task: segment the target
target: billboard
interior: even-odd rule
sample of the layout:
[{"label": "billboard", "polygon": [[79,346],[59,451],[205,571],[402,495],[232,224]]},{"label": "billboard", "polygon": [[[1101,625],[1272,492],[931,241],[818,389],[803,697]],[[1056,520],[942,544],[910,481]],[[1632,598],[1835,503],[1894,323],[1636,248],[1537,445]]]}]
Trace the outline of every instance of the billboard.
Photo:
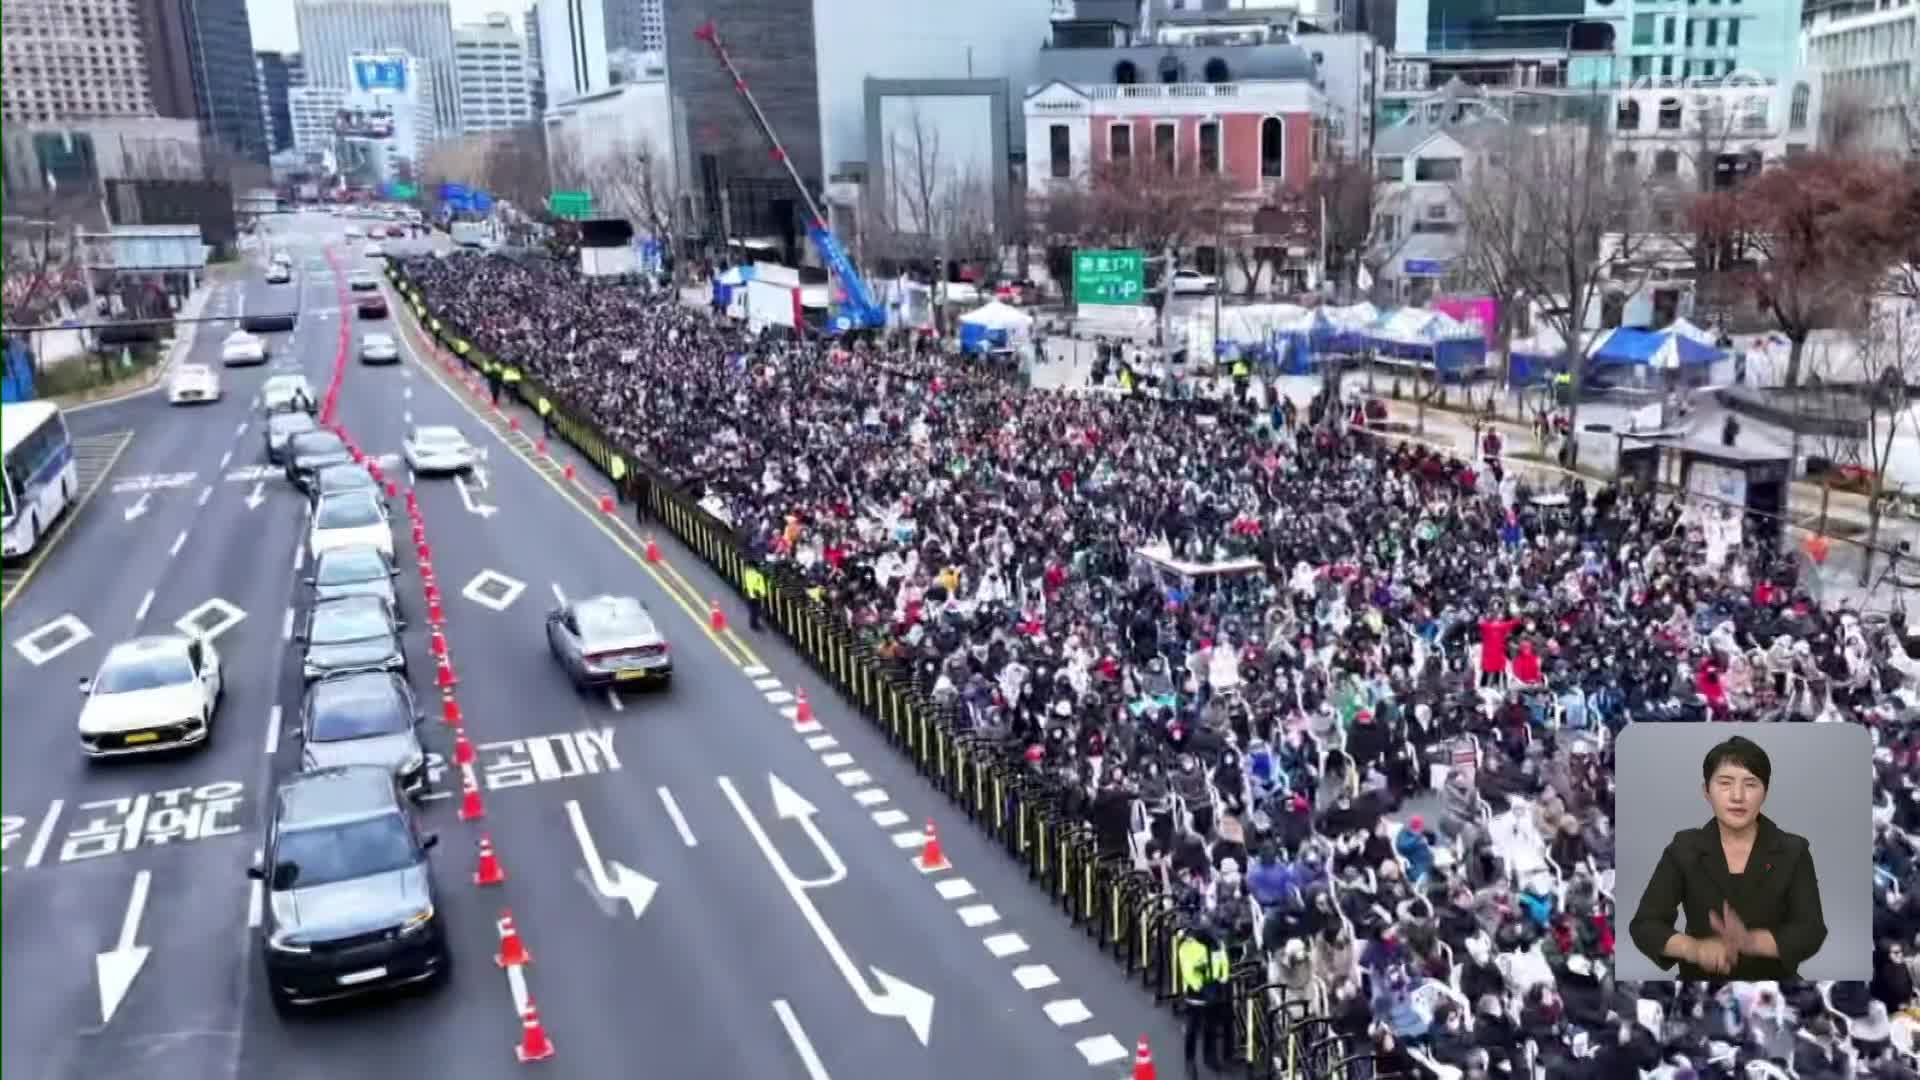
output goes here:
[{"label": "billboard", "polygon": [[384,106],[367,107],[343,107],[337,110],[334,127],[336,135],[343,138],[376,139],[392,138],[395,133],[395,118],[392,109]]},{"label": "billboard", "polygon": [[407,89],[407,61],[404,56],[390,55],[356,55],[351,59],[355,87],[362,92],[404,93]]}]

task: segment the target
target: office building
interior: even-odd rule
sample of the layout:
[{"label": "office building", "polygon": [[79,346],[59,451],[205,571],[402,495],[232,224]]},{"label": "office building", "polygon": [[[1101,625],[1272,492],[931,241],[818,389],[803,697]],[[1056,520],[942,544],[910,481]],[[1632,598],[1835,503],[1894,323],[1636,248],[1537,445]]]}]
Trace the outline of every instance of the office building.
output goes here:
[{"label": "office building", "polygon": [[498,13],[489,15],[484,22],[456,28],[454,40],[463,133],[473,133],[509,129],[529,122],[532,117],[527,44],[514,29],[510,16]]},{"label": "office building", "polygon": [[454,53],[452,24],[448,0],[294,0],[297,25],[309,85],[351,89],[352,55],[370,50],[403,52],[420,63],[425,81],[415,89],[433,114],[433,131],[421,133],[427,141],[462,131],[457,70]]},{"label": "office building", "polygon": [[147,5],[131,0],[93,0],[85,5],[42,3],[6,4],[4,34],[0,34],[0,51],[4,57],[4,78],[0,80],[0,116],[10,123],[45,123],[73,117],[133,117],[154,114],[153,89],[148,72],[149,42]]},{"label": "office building", "polygon": [[645,53],[661,53],[666,49],[664,0],[602,0],[604,12],[604,39],[607,50],[622,49]]},{"label": "office building", "polygon": [[289,114],[295,148],[304,155],[333,154],[336,124],[348,93],[344,86],[308,86],[289,88]]},{"label": "office building", "polygon": [[535,0],[522,17],[525,33],[530,109],[534,116],[544,115],[546,104],[545,84],[540,29],[539,0]]},{"label": "office building", "polygon": [[255,54],[256,77],[261,101],[262,120],[272,153],[280,153],[293,147],[293,138],[288,94],[299,66],[299,54],[287,54],[261,50]]},{"label": "office building", "polygon": [[1326,126],[1330,149],[1348,161],[1367,161],[1372,143],[1379,76],[1388,54],[1368,34],[1359,32],[1316,33],[1302,33],[1294,39],[1301,48],[1308,51],[1318,73],[1327,104]]},{"label": "office building", "polygon": [[181,25],[186,34],[186,48],[194,95],[194,113],[206,134],[225,152],[265,166],[271,149],[262,119],[262,109],[246,0],[176,0],[184,15]]},{"label": "office building", "polygon": [[574,97],[604,90],[610,86],[603,0],[540,0],[536,8],[547,107],[559,106]]},{"label": "office building", "polygon": [[[1910,0],[1857,0],[1851,5],[1826,5],[1806,17],[1802,40],[1804,68],[1825,109],[1861,109],[1864,128],[1859,134],[1865,148],[1904,157],[1920,154],[1920,5]],[[1812,94],[1796,91],[1793,107],[1804,116]]]}]

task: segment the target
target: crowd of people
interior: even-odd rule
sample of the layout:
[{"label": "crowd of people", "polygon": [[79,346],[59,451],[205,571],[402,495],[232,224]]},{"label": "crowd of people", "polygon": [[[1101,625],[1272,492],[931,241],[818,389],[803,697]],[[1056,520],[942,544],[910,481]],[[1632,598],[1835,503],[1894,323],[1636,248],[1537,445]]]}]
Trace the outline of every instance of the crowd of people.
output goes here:
[{"label": "crowd of people", "polygon": [[[732,527],[743,549],[777,575],[800,579],[882,659],[909,671],[970,735],[1007,746],[1060,785],[1108,852],[1128,854],[1165,884],[1195,937],[1267,963],[1278,995],[1307,998],[1357,1045],[1373,1045],[1376,1074],[1585,1077],[1916,1076],[1894,1027],[1920,1015],[1920,912],[1907,899],[1920,884],[1920,644],[1901,619],[1819,609],[1800,588],[1795,558],[1665,494],[1576,481],[1539,491],[1497,457],[1452,456],[1368,430],[1365,411],[1334,400],[1163,401],[1147,394],[1033,392],[1003,371],[934,348],[758,336],[668,292],[591,285],[549,260],[461,255],[407,260],[405,270],[435,314],[538,382]],[[1629,721],[1849,721],[1870,726],[1876,743],[1873,979],[1825,985],[1630,983],[1611,972],[1618,925],[1613,889],[1613,738]]]}]

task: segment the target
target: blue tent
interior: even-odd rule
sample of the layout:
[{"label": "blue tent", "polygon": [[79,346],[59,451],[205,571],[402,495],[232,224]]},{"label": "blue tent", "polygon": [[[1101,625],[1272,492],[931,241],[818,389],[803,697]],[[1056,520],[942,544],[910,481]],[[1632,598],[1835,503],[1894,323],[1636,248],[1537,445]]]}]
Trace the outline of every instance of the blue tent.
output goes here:
[{"label": "blue tent", "polygon": [[1367,333],[1367,344],[1381,355],[1430,363],[1440,377],[1455,376],[1485,364],[1486,344],[1484,334],[1441,313],[1419,308],[1402,308],[1383,315]]},{"label": "blue tent", "polygon": [[1722,358],[1721,353],[1704,332],[1681,320],[1661,330],[1622,327],[1614,329],[1597,342],[1589,354],[1590,367],[1618,366],[1646,367],[1658,370],[1670,370],[1708,366]]}]

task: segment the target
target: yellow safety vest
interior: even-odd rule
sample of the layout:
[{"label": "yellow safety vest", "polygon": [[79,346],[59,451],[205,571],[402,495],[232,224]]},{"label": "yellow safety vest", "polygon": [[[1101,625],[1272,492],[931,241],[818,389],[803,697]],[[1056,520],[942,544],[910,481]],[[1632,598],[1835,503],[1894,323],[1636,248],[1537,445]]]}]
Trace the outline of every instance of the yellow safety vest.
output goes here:
[{"label": "yellow safety vest", "polygon": [[612,479],[617,482],[624,478],[627,470],[623,458],[615,454],[609,461],[609,473]]},{"label": "yellow safety vest", "polygon": [[1248,366],[1244,361],[1236,361],[1232,369],[1232,375],[1237,378],[1241,378],[1248,377],[1250,373]]},{"label": "yellow safety vest", "polygon": [[749,599],[759,599],[765,596],[767,591],[767,585],[764,575],[755,568],[749,567],[744,571],[744,588]]},{"label": "yellow safety vest", "polygon": [[1133,380],[1130,372],[1122,370],[1120,377],[1120,383],[1123,390],[1130,391],[1133,385]]},{"label": "yellow safety vest", "polygon": [[464,340],[459,340],[455,342],[454,349],[457,354],[464,356],[469,352],[470,346],[468,342]]},{"label": "yellow safety vest", "polygon": [[502,380],[510,384],[516,384],[521,380],[521,376],[516,367],[506,367],[502,374]]},{"label": "yellow safety vest", "polygon": [[1181,978],[1181,993],[1191,995],[1198,995],[1212,985],[1225,982],[1230,977],[1230,965],[1227,952],[1222,946],[1210,950],[1195,938],[1185,938],[1178,947],[1176,955]]},{"label": "yellow safety vest", "polygon": [[536,408],[539,414],[544,417],[550,414],[552,406],[549,400],[543,396],[538,399]]}]

